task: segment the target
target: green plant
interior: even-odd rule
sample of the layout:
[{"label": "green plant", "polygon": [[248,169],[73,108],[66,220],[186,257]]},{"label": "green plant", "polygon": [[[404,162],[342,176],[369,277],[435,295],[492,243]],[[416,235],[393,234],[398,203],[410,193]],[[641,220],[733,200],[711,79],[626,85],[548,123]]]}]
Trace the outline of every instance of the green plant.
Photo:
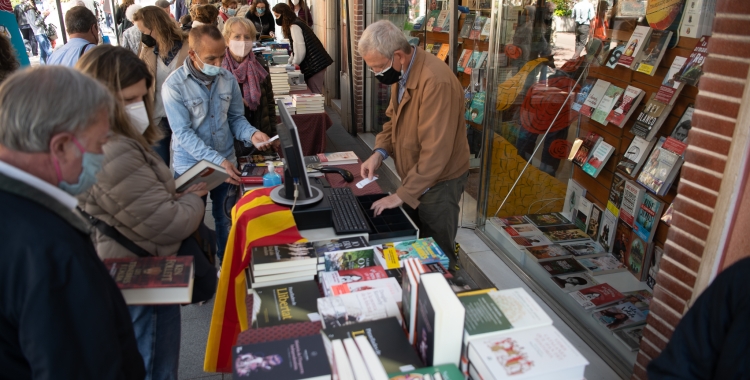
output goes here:
[{"label": "green plant", "polygon": [[556,6],[556,10],[554,12],[555,15],[559,17],[566,17],[570,16],[572,12],[572,8],[575,2],[571,0],[552,0]]}]

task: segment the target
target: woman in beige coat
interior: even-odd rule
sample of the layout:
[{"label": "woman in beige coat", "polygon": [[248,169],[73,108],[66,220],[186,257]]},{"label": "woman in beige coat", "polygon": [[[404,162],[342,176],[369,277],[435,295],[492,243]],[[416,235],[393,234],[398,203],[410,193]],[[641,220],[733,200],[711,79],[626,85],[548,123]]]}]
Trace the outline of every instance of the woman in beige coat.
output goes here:
[{"label": "woman in beige coat", "polygon": [[[118,100],[111,129],[112,135],[104,146],[104,159],[95,186],[78,197],[80,206],[84,211],[116,229],[123,235],[154,256],[175,256],[182,242],[196,230],[203,219],[205,211],[201,196],[206,195],[205,184],[194,186],[181,193],[176,193],[173,175],[167,166],[151,147],[163,136],[150,117],[152,103],[149,90],[154,80],[145,63],[129,50],[109,45],[102,45],[91,50],[77,62],[77,69],[103,82],[113,93]],[[180,339],[180,305],[160,305],[156,306],[129,306],[139,350],[144,359],[148,379],[177,379]],[[94,242],[100,258],[121,257],[137,257],[133,252],[95,230]]]}]

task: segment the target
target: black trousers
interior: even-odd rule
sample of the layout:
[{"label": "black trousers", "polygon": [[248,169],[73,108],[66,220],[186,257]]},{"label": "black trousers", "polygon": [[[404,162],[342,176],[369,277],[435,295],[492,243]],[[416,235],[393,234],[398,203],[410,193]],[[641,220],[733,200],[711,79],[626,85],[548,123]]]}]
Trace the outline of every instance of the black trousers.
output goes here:
[{"label": "black trousers", "polygon": [[38,55],[38,44],[33,31],[29,25],[25,25],[19,28],[22,34],[24,40],[28,41],[29,46],[30,45],[33,57]]}]

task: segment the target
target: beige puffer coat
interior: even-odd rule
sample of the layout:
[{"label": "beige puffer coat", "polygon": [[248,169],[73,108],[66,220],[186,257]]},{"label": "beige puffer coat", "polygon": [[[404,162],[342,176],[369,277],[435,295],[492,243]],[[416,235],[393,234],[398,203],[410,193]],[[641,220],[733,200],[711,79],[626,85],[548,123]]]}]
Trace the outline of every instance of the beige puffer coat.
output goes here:
[{"label": "beige puffer coat", "polygon": [[[167,256],[176,254],[181,242],[197,229],[204,216],[205,207],[199,196],[190,193],[177,199],[173,174],[156,153],[146,149],[135,140],[122,136],[114,136],[103,147],[105,155],[101,172],[97,175],[97,183],[88,191],[78,196],[79,206],[88,213],[115,228],[142,248],[158,256]],[[95,230],[94,241],[98,255],[102,258],[127,257],[138,257],[108,237]]]}]

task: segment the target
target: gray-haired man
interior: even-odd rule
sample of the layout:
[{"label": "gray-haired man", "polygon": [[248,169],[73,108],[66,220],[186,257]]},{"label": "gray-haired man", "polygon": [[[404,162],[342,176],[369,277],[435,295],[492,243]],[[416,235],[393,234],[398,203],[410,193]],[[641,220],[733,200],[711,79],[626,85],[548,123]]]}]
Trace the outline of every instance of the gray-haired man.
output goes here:
[{"label": "gray-haired man", "polygon": [[76,211],[77,200],[74,196],[94,185],[103,158],[102,146],[107,141],[114,104],[113,96],[104,86],[71,68],[48,66],[20,72],[5,80],[0,88],[0,202],[4,210],[0,225],[0,343],[2,379],[144,379],[144,363],[138,351],[129,313],[121,293],[98,257],[89,236],[89,226]]}]

